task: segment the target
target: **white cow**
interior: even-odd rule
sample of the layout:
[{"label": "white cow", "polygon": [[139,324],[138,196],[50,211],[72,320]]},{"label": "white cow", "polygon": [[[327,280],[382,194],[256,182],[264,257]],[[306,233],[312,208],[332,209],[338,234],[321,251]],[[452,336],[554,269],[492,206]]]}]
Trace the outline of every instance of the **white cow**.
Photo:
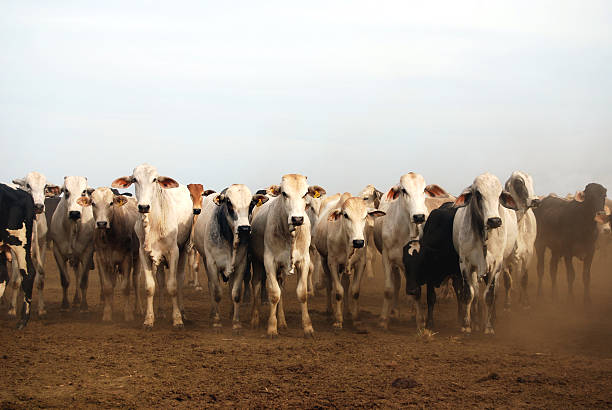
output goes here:
[{"label": "white cow", "polygon": [[[375,245],[373,236],[374,226],[374,218],[367,218],[367,233],[366,264],[365,273],[368,278],[374,278],[374,271],[373,264],[375,256],[377,252]],[[382,192],[375,188],[373,184],[367,184],[357,196],[362,197],[367,209],[379,209],[382,196]]]},{"label": "white cow", "polygon": [[[102,187],[93,191],[90,197],[82,197],[77,201],[84,206],[91,206],[95,222],[94,245],[96,264],[100,277],[104,305],[102,321],[112,321],[112,313],[114,290],[118,274],[123,275],[124,313],[124,321],[134,321],[134,310],[140,311],[140,301],[138,285],[138,273],[139,269],[138,256],[139,245],[134,230],[138,215],[136,199],[114,194],[110,188]],[[130,287],[134,287],[135,299],[135,309],[129,304]]]},{"label": "white cow", "polygon": [[154,322],[153,300],[155,293],[155,279],[153,275],[163,263],[167,265],[166,286],[172,302],[172,319],[174,328],[183,328],[183,309],[182,290],[186,261],[186,245],[189,239],[193,219],[192,202],[187,187],[166,176],[159,176],[156,168],[148,164],[142,164],[135,168],[131,176],[125,176],[117,179],[111,184],[115,188],[127,188],[134,183],[136,197],[141,218],[138,219],[134,228],[139,240],[140,263],[144,272],[147,301],[144,325],[145,329],[152,329]]},{"label": "white cow", "polygon": [[[38,315],[42,317],[46,315],[46,311],[43,297],[44,279],[44,266],[47,244],[47,234],[48,228],[45,213],[45,198],[59,195],[61,191],[59,186],[49,183],[44,175],[38,172],[30,172],[23,178],[13,179],[15,186],[27,192],[31,195],[34,202],[35,218],[32,235],[32,257],[36,271],[35,285],[38,290]],[[13,288],[13,292],[10,303],[9,316],[16,316],[17,298],[21,284],[21,275],[14,275],[11,283]]]},{"label": "white cow", "polygon": [[94,221],[91,207],[83,207],[78,199],[88,197],[94,189],[88,187],[87,178],[80,176],[66,176],[62,188],[63,195],[53,215],[49,235],[53,243],[53,253],[59,269],[63,292],[61,309],[65,310],[69,308],[68,296],[69,278],[67,268],[67,264],[73,267],[75,272],[75,294],[72,307],[76,309],[79,304],[82,311],[88,311],[88,306],[86,297],[89,275],[89,271],[93,268],[92,263],[93,259],[93,241]]},{"label": "white cow", "polygon": [[[341,329],[343,324],[343,309],[342,304],[344,299],[346,309],[347,301],[350,308],[352,321],[356,324],[359,313],[358,301],[362,277],[366,265],[367,235],[367,220],[386,215],[381,211],[367,207],[362,197],[352,197],[348,194],[349,198],[342,196],[332,209],[321,215],[321,219],[315,228],[314,241],[321,258],[323,269],[327,277],[327,294],[328,304],[331,304],[332,292],[335,298],[334,311],[335,320],[333,326],[337,329]],[[345,292],[349,292],[349,297],[344,297]]]},{"label": "white cow", "polygon": [[[280,327],[286,327],[282,303],[281,287],[278,280],[283,284],[289,271],[293,271],[298,274],[297,296],[301,305],[303,330],[306,337],[311,337],[314,332],[307,308],[307,282],[310,263],[309,247],[311,242],[310,221],[306,213],[306,195],[316,197],[325,194],[325,190],[317,186],[308,186],[305,175],[289,174],[282,177],[281,184],[269,192],[277,197],[262,205],[252,220],[252,228],[251,245],[253,272],[252,284],[253,288],[253,307],[251,325],[256,328],[259,324],[259,314],[261,302],[260,292],[262,282],[265,277],[270,309],[267,332],[270,338],[278,335],[277,323],[280,322]],[[277,308],[280,302],[281,306],[278,310],[279,317],[277,321]]]},{"label": "white cow", "polygon": [[205,199],[202,208],[202,212],[196,223],[194,230],[194,246],[203,257],[205,263],[211,300],[211,318],[213,318],[213,327],[218,331],[222,327],[219,312],[219,303],[221,299],[221,289],[219,281],[219,277],[228,282],[233,303],[232,313],[233,319],[233,331],[238,334],[242,328],[239,313],[245,272],[248,268],[248,249],[251,231],[251,226],[249,220],[249,208],[253,205],[259,206],[268,201],[268,197],[261,194],[252,195],[248,187],[241,184],[235,184],[216,195],[211,195]]},{"label": "white cow", "polygon": [[[460,269],[465,283],[465,293],[462,332],[471,333],[471,311],[472,303],[476,298],[477,317],[481,320],[480,313],[484,304],[485,334],[494,334],[495,304],[495,285],[503,267],[504,259],[510,255],[515,244],[517,236],[516,205],[511,195],[503,190],[499,179],[490,173],[486,173],[477,177],[471,186],[465,190],[455,201],[455,205],[458,209],[453,223],[453,244],[459,256]],[[478,324],[482,323],[479,319]]]},{"label": "white cow", "polygon": [[[428,212],[425,202],[426,195],[432,197],[448,196],[447,192],[437,185],[426,185],[425,180],[421,175],[412,172],[402,176],[399,183],[390,189],[386,196],[386,202],[381,201],[380,209],[386,213],[386,217],[376,219],[374,230],[374,237],[377,249],[382,253],[383,266],[385,275],[384,300],[380,320],[380,326],[384,329],[388,329],[389,315],[399,317],[398,302],[401,277],[404,273],[403,254],[404,247],[409,244],[414,244],[416,249],[422,232],[422,225],[426,220]],[[417,317],[421,317],[418,304],[417,302]],[[391,311],[391,303],[394,307]]]},{"label": "white cow", "polygon": [[537,233],[537,226],[535,216],[531,208],[538,207],[540,200],[535,196],[532,177],[526,173],[519,171],[515,171],[506,182],[505,186],[505,190],[510,193],[517,207],[516,214],[518,234],[515,247],[513,248],[512,253],[505,261],[504,272],[505,298],[504,309],[510,310],[511,298],[510,293],[512,286],[513,278],[517,278],[520,282],[519,302],[525,308],[529,308],[529,301],[527,289],[528,279],[528,267],[535,251],[534,245]]}]

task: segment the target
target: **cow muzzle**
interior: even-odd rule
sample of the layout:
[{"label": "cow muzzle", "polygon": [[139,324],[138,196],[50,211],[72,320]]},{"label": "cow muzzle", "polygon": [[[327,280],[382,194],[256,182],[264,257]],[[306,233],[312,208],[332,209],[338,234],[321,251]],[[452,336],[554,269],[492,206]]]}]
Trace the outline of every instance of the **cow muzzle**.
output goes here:
[{"label": "cow muzzle", "polygon": [[537,208],[540,204],[540,199],[536,198],[530,201],[529,207],[532,208]]},{"label": "cow muzzle", "polygon": [[365,243],[365,241],[360,239],[358,240],[353,240],[352,243],[354,248],[359,249],[364,247]]},{"label": "cow muzzle", "polygon": [[201,209],[199,208],[194,208],[193,210],[193,214],[195,215],[199,215],[201,213]]},{"label": "cow muzzle", "polygon": [[106,221],[97,221],[96,224],[98,229],[107,229],[108,227],[108,222]]},{"label": "cow muzzle", "polygon": [[417,214],[413,215],[413,220],[415,224],[420,224],[425,222],[425,215],[423,214]]},{"label": "cow muzzle", "polygon": [[487,222],[487,226],[489,229],[493,229],[498,228],[502,225],[502,221],[500,217],[495,217],[491,218],[488,218]]},{"label": "cow muzzle", "polygon": [[150,205],[138,205],[138,211],[141,213],[149,213],[150,211]]},{"label": "cow muzzle", "polygon": [[34,207],[34,212],[37,214],[42,214],[44,211],[44,204],[35,204]]},{"label": "cow muzzle", "polygon": [[304,221],[304,217],[302,216],[292,216],[291,219],[291,224],[294,226],[299,226],[303,225]]},{"label": "cow muzzle", "polygon": [[69,214],[69,218],[72,220],[77,220],[81,218],[81,212],[79,211],[70,211]]}]

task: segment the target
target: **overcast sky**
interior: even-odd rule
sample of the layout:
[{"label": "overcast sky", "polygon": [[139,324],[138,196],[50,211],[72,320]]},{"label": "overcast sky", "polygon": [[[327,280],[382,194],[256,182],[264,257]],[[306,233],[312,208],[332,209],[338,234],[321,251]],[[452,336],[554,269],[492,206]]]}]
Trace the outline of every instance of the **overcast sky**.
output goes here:
[{"label": "overcast sky", "polygon": [[145,161],[182,183],[199,182],[217,191],[232,183],[244,183],[255,189],[280,181],[281,174],[298,172],[330,191],[358,191],[368,182],[385,191],[409,171],[421,172],[428,183],[436,183],[456,194],[482,172],[493,172],[504,182],[513,170],[520,169],[533,174],[537,193],[570,193],[595,180],[612,189],[612,1],[311,1],[307,2],[129,1],[18,1],[3,1],[0,7],[0,136],[3,155],[0,181],[9,181],[34,169],[46,174],[51,181],[61,185],[64,175],[86,175],[93,187],[107,185]]}]

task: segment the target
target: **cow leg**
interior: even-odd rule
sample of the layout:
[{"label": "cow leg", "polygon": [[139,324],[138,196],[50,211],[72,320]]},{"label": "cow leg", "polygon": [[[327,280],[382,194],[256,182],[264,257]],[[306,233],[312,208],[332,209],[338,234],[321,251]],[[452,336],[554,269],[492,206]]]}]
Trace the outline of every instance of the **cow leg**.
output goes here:
[{"label": "cow leg", "polygon": [[139,315],[144,315],[144,311],[142,305],[140,284],[141,270],[141,265],[139,256],[137,254],[136,256],[132,255],[132,270],[133,268],[131,279],[132,277],[132,286],[134,290],[135,295],[134,304],[134,312]]},{"label": "cow leg", "polygon": [[161,289],[157,293],[157,315],[161,318],[165,318],[164,305],[165,305],[164,300],[164,294],[163,290],[165,279],[167,274],[165,268],[161,265],[157,265],[155,271],[155,277],[157,282],[157,286]]},{"label": "cow leg", "polygon": [[235,276],[231,288],[231,296],[233,304],[233,310],[232,329],[234,334],[240,334],[242,327],[240,320],[240,309],[242,292],[243,282],[244,284],[245,266],[240,266],[235,273]]},{"label": "cow leg", "polygon": [[284,307],[284,299],[285,281],[281,281],[279,285],[281,289],[281,294],[278,305],[277,311],[277,315],[278,325],[277,323],[278,328],[283,329],[287,329],[287,324],[285,316]]},{"label": "cow leg", "polygon": [[535,247],[537,259],[537,265],[538,283],[537,294],[538,298],[542,298],[542,282],[544,274],[544,265],[545,261],[544,259],[545,251],[545,247],[541,246],[537,246]]},{"label": "cow leg", "polygon": [[365,274],[368,279],[374,279],[374,272],[373,263],[375,255],[376,250],[375,250],[373,245],[374,241],[371,232],[368,236],[368,244],[366,247],[366,257]]},{"label": "cow leg", "polygon": [[122,290],[124,301],[123,300],[124,308],[123,310],[124,314],[124,321],[129,322],[134,321],[134,310],[133,306],[130,302],[130,291],[132,280],[132,276],[134,275],[132,263],[131,255],[126,255],[128,256],[124,256],[121,266],[122,274],[123,272],[122,286]]},{"label": "cow leg", "polygon": [[462,277],[453,276],[452,281],[453,289],[455,293],[457,305],[457,320],[460,326],[463,326],[464,306],[465,296],[465,292],[464,290],[467,286],[464,278]]},{"label": "cow leg", "polygon": [[139,256],[141,267],[145,277],[146,301],[146,308],[143,326],[146,330],[151,330],[153,327],[155,319],[153,302],[154,300],[156,282],[153,274],[153,270],[158,271],[158,264],[153,264],[141,245],[139,252]]},{"label": "cow leg", "polygon": [[194,273],[194,286],[195,290],[199,292],[203,290],[203,288],[201,284],[199,278],[200,280],[201,270],[205,268],[203,262],[198,252],[196,251],[195,250],[195,254]]},{"label": "cow leg", "polygon": [[343,305],[342,307],[343,319],[349,316],[350,310],[349,301],[350,303],[350,285],[354,275],[350,275],[348,267],[341,276],[340,279],[343,291],[343,300],[342,298]]},{"label": "cow leg", "polygon": [[277,267],[274,261],[274,257],[269,252],[265,252],[264,258],[264,262],[266,274],[266,285],[270,307],[267,331],[268,337],[274,338],[278,336],[277,321],[277,309],[281,294],[281,289],[277,280]]},{"label": "cow leg", "polygon": [[527,287],[528,285],[528,265],[527,260],[524,260],[520,266],[520,286],[521,284],[520,293],[520,301],[521,305],[524,309],[528,309],[530,306],[528,291]]},{"label": "cow leg", "polygon": [[461,330],[464,333],[471,334],[471,310],[475,295],[478,290],[475,285],[477,284],[476,272],[469,271],[463,267],[461,269],[463,275],[465,279],[465,286],[464,290],[465,294],[465,304],[464,309],[463,322]]},{"label": "cow leg", "polygon": [[399,294],[401,286],[401,278],[403,274],[403,269],[399,269],[397,265],[393,270],[393,286],[394,284],[393,293],[393,298],[392,307],[390,313],[390,317],[394,319],[399,321],[400,317],[399,302]]},{"label": "cow leg", "polygon": [[216,333],[220,333],[222,326],[220,316],[219,304],[222,297],[222,293],[219,281],[219,277],[218,268],[215,263],[207,258],[207,270],[209,294],[210,295],[211,305],[210,317],[212,321],[212,327]]},{"label": "cow leg", "polygon": [[567,279],[568,287],[568,300],[571,304],[574,299],[573,290],[573,286],[575,279],[575,272],[573,264],[571,255],[564,255],[564,260],[566,268]]},{"label": "cow leg", "polygon": [[[0,298],[2,298],[7,284],[9,282],[9,278],[7,264],[7,259],[4,252],[0,247]],[[4,301],[2,299],[2,304]]]},{"label": "cow leg", "polygon": [[503,270],[503,275],[505,292],[504,307],[504,311],[510,311],[511,307],[511,291],[513,283],[513,278],[514,270],[512,267],[508,267]]},{"label": "cow leg", "polygon": [[591,273],[590,273],[593,257],[594,250],[586,254],[583,264],[583,274],[584,296],[584,303],[588,308],[591,304],[590,291],[590,285]]},{"label": "cow leg", "polygon": [[334,329],[342,329],[343,322],[342,301],[344,294],[344,290],[339,278],[338,265],[336,261],[332,261],[329,265],[330,279],[333,297],[335,301],[333,305],[333,309],[334,321],[333,325]]},{"label": "cow leg", "polygon": [[[166,279],[166,285],[168,293],[172,303],[172,313],[173,327],[178,329],[184,327],[182,316],[179,305],[178,300],[179,287],[177,278],[178,276],[178,268],[180,255],[178,247],[176,247],[172,249],[171,248],[168,263],[169,267]],[[180,278],[182,279],[182,274]]]},{"label": "cow leg", "polygon": [[557,300],[557,272],[558,264],[560,257],[558,253],[553,252],[551,255],[550,264],[550,269],[552,288],[552,298],[555,303]]},{"label": "cow leg", "polygon": [[103,312],[102,321],[107,322],[112,321],[112,312],[114,292],[113,291],[113,285],[111,275],[114,275],[114,266],[103,259],[99,253],[96,253],[96,264],[99,274],[101,283],[99,284],[102,290],[103,298],[101,302],[103,303]]},{"label": "cow leg", "polygon": [[67,263],[66,259],[61,253],[56,244],[54,244],[53,248],[53,252],[60,275],[61,282],[63,293],[62,303],[60,309],[64,311],[68,310],[70,306],[68,300],[68,295],[69,279],[67,271]]},{"label": "cow leg", "polygon": [[30,253],[26,248],[26,243],[25,238],[22,238],[23,244],[14,248],[15,255],[17,260],[17,264],[22,278],[21,284],[24,296],[24,301],[22,307],[21,318],[17,326],[19,330],[23,328],[27,325],[30,317],[32,294],[33,285],[36,272],[34,268]]},{"label": "cow leg", "polygon": [[184,250],[180,250],[179,252],[177,269],[176,273],[177,283],[177,299],[180,313],[181,313],[182,320],[186,320],[184,305],[184,290],[185,276],[185,272],[187,268],[187,254]]},{"label": "cow leg", "polygon": [[187,266],[186,279],[186,283],[189,287],[194,285],[194,281],[195,259],[195,248],[190,248],[187,254],[188,261]]},{"label": "cow leg", "polygon": [[308,296],[307,291],[307,281],[309,262],[309,256],[306,254],[304,259],[295,264],[299,274],[297,288],[296,290],[298,299],[301,305],[302,321],[302,326],[304,331],[304,335],[306,338],[313,337],[314,331],[308,310],[307,301]]},{"label": "cow leg", "polygon": [[[87,294],[89,273],[90,271],[90,262],[93,258],[93,246],[84,253],[85,257],[82,261],[84,262],[77,266],[81,269],[80,278],[80,286],[82,298],[80,306],[80,312],[88,312]],[[113,269],[111,266],[110,274],[114,274]]]},{"label": "cow leg", "polygon": [[433,284],[427,283],[427,316],[426,327],[429,329],[433,329],[434,325],[434,309],[436,301],[436,292],[435,288]]},{"label": "cow leg", "polygon": [[321,281],[325,287],[326,291],[326,315],[330,316],[333,314],[332,297],[332,287],[331,272],[329,268],[328,261],[326,257],[321,256],[321,265],[323,272],[322,276]]},{"label": "cow leg", "polygon": [[19,294],[21,290],[22,280],[22,276],[19,271],[18,262],[16,256],[11,263],[11,267],[12,271],[10,283],[9,284],[11,289],[10,296],[10,305],[8,313],[9,317],[15,318],[17,314],[17,301]]},{"label": "cow leg", "polygon": [[349,302],[352,322],[354,327],[358,327],[359,323],[359,315],[360,311],[359,304],[359,300],[361,284],[365,273],[365,263],[360,266],[355,267],[355,271],[350,282],[349,294],[350,304]]},{"label": "cow leg", "polygon": [[265,276],[264,266],[260,263],[252,260],[252,274],[251,278],[252,294],[251,293],[252,299],[251,326],[252,329],[258,328],[260,325],[261,295],[261,291],[263,279]]},{"label": "cow leg", "polygon": [[38,292],[38,313],[39,317],[44,317],[47,313],[45,306],[43,294],[45,274],[44,266],[46,249],[46,244],[43,243],[39,246],[35,257],[36,273],[35,282],[35,286]]},{"label": "cow leg", "polygon": [[494,273],[491,280],[489,282],[486,287],[484,295],[484,312],[485,320],[484,333],[494,335],[494,325],[496,317],[495,292],[495,284],[498,274],[499,273]]},{"label": "cow leg", "polygon": [[379,326],[384,330],[388,330],[389,318],[389,312],[395,286],[392,273],[392,267],[387,250],[383,248],[383,265],[385,278],[384,285],[384,296],[382,309],[380,319]]}]

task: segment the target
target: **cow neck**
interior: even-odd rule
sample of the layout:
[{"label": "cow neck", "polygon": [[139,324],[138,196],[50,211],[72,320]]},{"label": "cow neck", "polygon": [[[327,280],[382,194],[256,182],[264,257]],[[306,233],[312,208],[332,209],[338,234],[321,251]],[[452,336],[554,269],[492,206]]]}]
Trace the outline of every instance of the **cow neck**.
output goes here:
[{"label": "cow neck", "polygon": [[167,233],[167,218],[169,207],[167,194],[165,193],[163,188],[157,184],[155,184],[152,200],[149,213],[142,214],[142,219],[145,237],[144,250],[151,253],[151,239],[153,241],[151,229],[161,238],[165,237]]},{"label": "cow neck", "polygon": [[401,198],[398,198],[391,206],[395,205],[396,208],[399,208],[397,212],[399,216],[403,219],[405,219],[406,223],[401,223],[401,220],[396,226],[401,228],[407,227],[408,234],[409,238],[409,242],[419,241],[419,231],[417,226],[410,219],[410,215],[408,211],[404,205]]},{"label": "cow neck", "polygon": [[272,205],[279,209],[277,212],[271,212],[275,209],[270,209],[268,213],[276,214],[277,218],[273,221],[275,226],[275,231],[281,233],[284,237],[289,238],[293,237],[292,233],[289,229],[288,220],[288,214],[285,208],[282,203],[282,198],[276,199]]}]

